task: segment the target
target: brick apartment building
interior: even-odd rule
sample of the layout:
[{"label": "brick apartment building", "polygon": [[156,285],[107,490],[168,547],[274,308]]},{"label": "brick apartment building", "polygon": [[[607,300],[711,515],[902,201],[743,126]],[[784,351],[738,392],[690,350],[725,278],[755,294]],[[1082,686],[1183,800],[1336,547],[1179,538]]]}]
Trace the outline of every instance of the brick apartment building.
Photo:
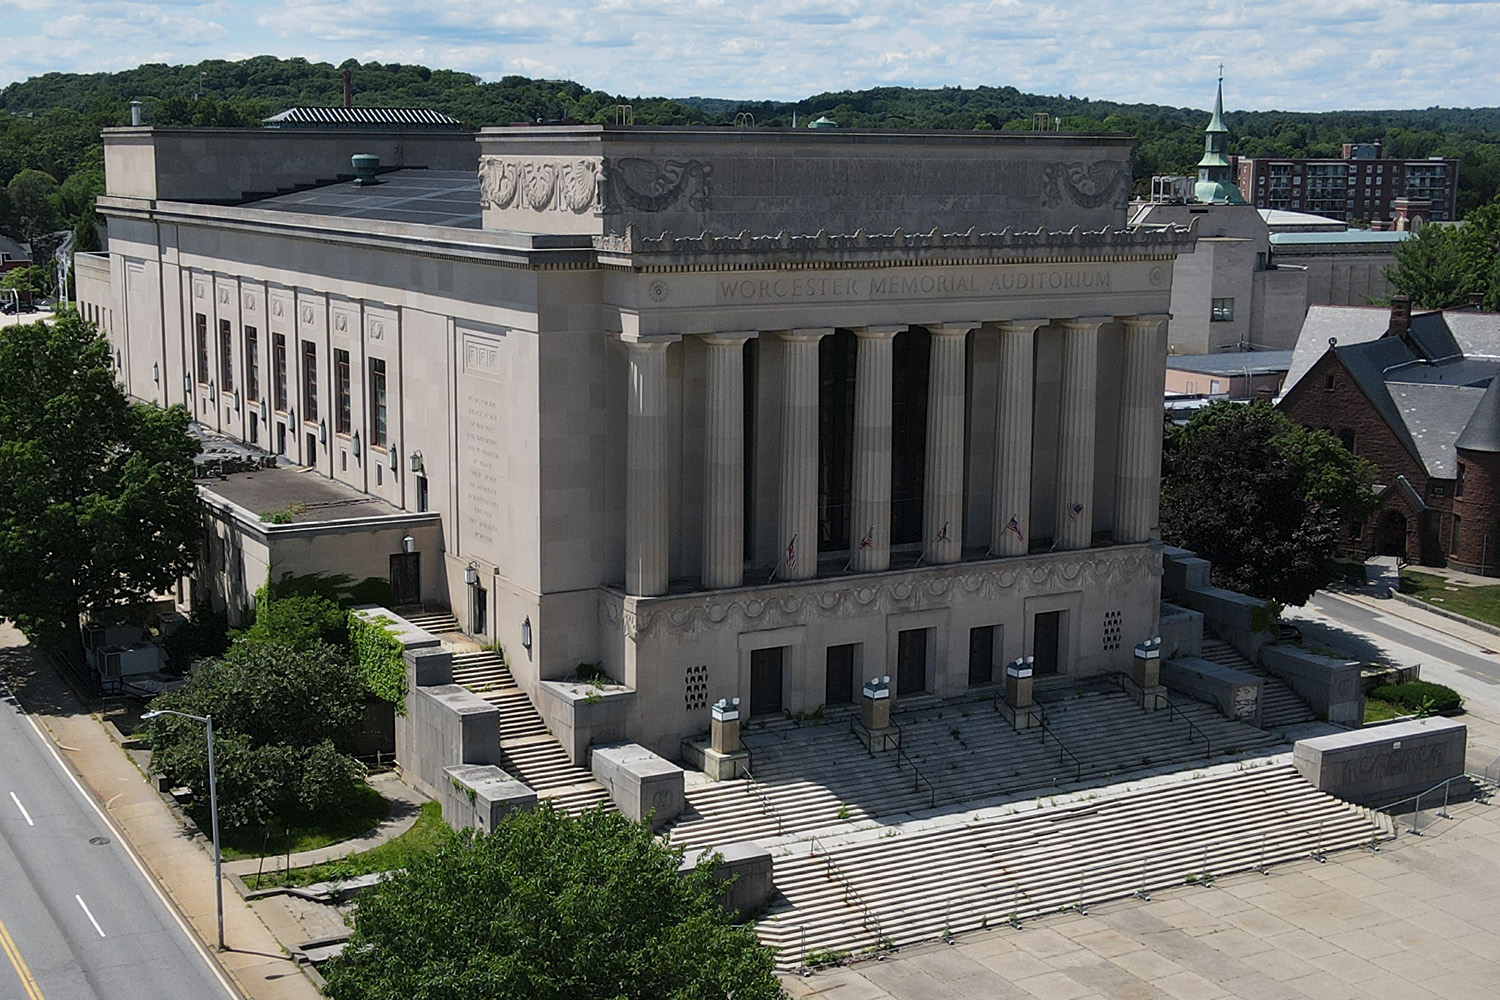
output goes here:
[{"label": "brick apartment building", "polygon": [[1345,221],[1364,220],[1374,225],[1395,224],[1403,213],[1398,201],[1430,203],[1426,217],[1432,221],[1452,221],[1456,216],[1458,160],[1445,158],[1405,159],[1382,158],[1381,143],[1345,144],[1341,158],[1240,158],[1236,164],[1239,187],[1247,201],[1255,207],[1299,211]]},{"label": "brick apartment building", "polygon": [[1397,295],[1383,332],[1371,323],[1373,309],[1314,307],[1299,341],[1280,408],[1297,423],[1327,430],[1377,467],[1378,509],[1361,524],[1351,525],[1345,548],[1366,555],[1394,555],[1424,565],[1447,565],[1488,575],[1500,575],[1500,379],[1500,314],[1478,312],[1477,307],[1411,314],[1409,299]]}]

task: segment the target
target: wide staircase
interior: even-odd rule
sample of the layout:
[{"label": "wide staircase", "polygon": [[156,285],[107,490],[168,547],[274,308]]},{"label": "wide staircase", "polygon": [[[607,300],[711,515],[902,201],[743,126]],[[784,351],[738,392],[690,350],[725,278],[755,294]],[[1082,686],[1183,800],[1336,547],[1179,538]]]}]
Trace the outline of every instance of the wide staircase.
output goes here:
[{"label": "wide staircase", "polygon": [[1318,792],[1287,763],[1218,770],[1206,776],[1182,775],[1168,783],[1101,797],[1076,793],[1060,804],[1032,804],[951,817],[951,822],[919,829],[874,829],[830,839],[810,837],[774,857],[774,882],[779,894],[755,929],[762,942],[776,949],[780,969],[797,968],[808,953],[857,953],[905,945],[1184,884],[1209,883],[1216,877],[1372,843],[1391,834],[1389,818]]},{"label": "wide staircase", "polygon": [[1198,762],[1221,762],[1229,756],[1269,752],[1278,738],[1262,730],[1226,719],[1210,706],[1187,700],[1149,714],[1116,686],[1077,692],[1067,687],[1046,703],[1046,728],[1016,732],[988,700],[941,704],[929,698],[928,707],[899,709],[895,718],[901,730],[901,749],[870,754],[853,732],[846,714],[813,726],[782,722],[747,732],[742,740],[751,753],[751,777],[715,782],[690,776],[685,810],[669,831],[670,842],[692,848],[850,829],[868,821],[1077,784],[1103,784],[1135,774]]},{"label": "wide staircase", "polygon": [[1218,664],[1250,673],[1263,679],[1261,715],[1261,728],[1268,730],[1281,730],[1291,726],[1316,720],[1316,714],[1287,684],[1257,663],[1252,663],[1227,642],[1204,634],[1202,644],[1202,658]]},{"label": "wide staircase", "polygon": [[401,615],[414,625],[440,637],[453,656],[453,683],[463,686],[499,709],[500,767],[536,792],[539,799],[573,815],[599,804],[612,811],[614,807],[605,788],[588,771],[573,764],[561,744],[550,733],[525,691],[521,689],[501,658],[491,649],[480,647],[463,635],[450,612],[417,612]]}]

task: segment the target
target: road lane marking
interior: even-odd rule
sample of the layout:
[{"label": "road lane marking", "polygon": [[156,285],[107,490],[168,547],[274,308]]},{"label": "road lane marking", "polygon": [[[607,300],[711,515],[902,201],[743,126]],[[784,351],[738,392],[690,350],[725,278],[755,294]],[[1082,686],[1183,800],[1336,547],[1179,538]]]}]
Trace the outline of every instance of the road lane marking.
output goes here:
[{"label": "road lane marking", "polygon": [[10,792],[10,796],[18,809],[29,826],[35,825],[31,817],[14,792]]},{"label": "road lane marking", "polygon": [[[144,881],[176,924],[231,1000],[244,1000],[244,995],[230,983],[223,969],[209,953],[203,941],[188,924],[181,911],[168,897],[160,884],[147,868],[136,850],[110,816],[102,809],[97,801],[84,787],[77,776],[65,762],[34,715],[25,708],[8,685],[0,680],[0,689],[30,725],[37,738],[78,792],[81,797],[115,836],[121,847],[133,863]],[[28,996],[28,1000],[44,1000],[39,992]]]},{"label": "road lane marking", "polygon": [[45,1000],[36,982],[4,924],[0,921],[0,950],[3,950],[19,978],[28,1000]]},{"label": "road lane marking", "polygon": [[75,894],[75,898],[92,925],[102,939],[107,936],[83,900],[80,895]]}]

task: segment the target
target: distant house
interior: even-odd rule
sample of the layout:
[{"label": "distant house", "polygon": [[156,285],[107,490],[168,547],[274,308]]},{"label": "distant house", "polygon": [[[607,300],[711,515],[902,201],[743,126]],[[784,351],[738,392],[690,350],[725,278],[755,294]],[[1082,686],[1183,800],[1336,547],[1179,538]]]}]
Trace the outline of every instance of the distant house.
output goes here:
[{"label": "distant house", "polygon": [[1277,351],[1252,351],[1191,355],[1169,355],[1167,359],[1165,390],[1170,395],[1196,395],[1219,396],[1240,400],[1260,398],[1269,399],[1279,394],[1293,357],[1292,350]]},{"label": "distant house", "polygon": [[1500,380],[1500,314],[1480,312],[1477,306],[1413,314],[1406,296],[1396,296],[1390,311],[1357,307],[1313,307],[1297,344],[1280,409],[1299,424],[1331,431],[1352,451],[1376,464],[1380,507],[1362,523],[1350,526],[1345,546],[1356,553],[1397,556],[1425,565],[1447,565],[1488,575],[1500,575]]}]

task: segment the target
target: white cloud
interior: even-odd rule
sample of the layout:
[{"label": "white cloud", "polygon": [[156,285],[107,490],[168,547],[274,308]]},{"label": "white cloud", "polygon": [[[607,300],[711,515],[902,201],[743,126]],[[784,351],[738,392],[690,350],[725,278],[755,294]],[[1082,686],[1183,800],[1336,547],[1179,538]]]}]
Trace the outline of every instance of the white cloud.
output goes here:
[{"label": "white cloud", "polygon": [[421,63],[494,77],[507,73],[569,78],[614,93],[789,99],[826,91],[894,84],[929,87],[991,85],[1120,101],[1206,107],[1220,58],[1226,63],[1226,101],[1231,108],[1304,109],[1500,105],[1500,64],[1490,57],[1487,41],[1500,35],[1500,2],[1428,3],[1417,0],[1203,0],[1189,8],[1177,0],[955,0],[767,0],[749,3],[726,0],[434,0],[418,4],[395,0],[13,0],[9,8],[17,35],[48,38],[46,45],[0,49],[0,83],[48,70],[83,71],[129,66],[148,59],[182,61],[263,52],[337,62],[350,58]]}]

